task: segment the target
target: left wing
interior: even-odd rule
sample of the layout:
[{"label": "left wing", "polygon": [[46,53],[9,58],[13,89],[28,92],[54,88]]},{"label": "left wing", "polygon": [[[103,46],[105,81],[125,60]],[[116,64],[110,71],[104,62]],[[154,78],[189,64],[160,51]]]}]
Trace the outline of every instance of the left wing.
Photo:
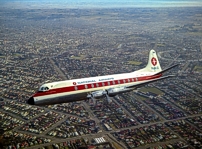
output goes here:
[{"label": "left wing", "polygon": [[146,81],[143,81],[139,83],[134,85],[126,86],[126,88],[139,88],[145,85],[156,81],[165,79],[173,77],[175,77],[175,75],[170,75],[162,77],[159,78]]}]

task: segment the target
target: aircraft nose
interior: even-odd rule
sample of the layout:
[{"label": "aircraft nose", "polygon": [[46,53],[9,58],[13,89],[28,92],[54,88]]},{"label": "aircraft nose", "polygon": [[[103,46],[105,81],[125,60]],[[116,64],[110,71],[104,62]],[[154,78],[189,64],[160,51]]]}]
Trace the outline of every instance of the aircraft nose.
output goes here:
[{"label": "aircraft nose", "polygon": [[35,105],[34,98],[32,97],[30,97],[27,102],[27,103],[31,105]]}]

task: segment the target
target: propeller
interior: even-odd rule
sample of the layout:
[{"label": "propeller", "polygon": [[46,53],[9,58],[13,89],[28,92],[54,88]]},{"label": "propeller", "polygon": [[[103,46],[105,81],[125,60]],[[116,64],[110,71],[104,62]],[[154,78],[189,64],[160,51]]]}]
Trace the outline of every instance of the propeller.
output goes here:
[{"label": "propeller", "polygon": [[92,94],[88,94],[87,97],[89,100],[89,101],[93,103],[93,105],[96,105],[96,100],[93,96]]},{"label": "propeller", "polygon": [[97,101],[96,103],[96,97],[99,98],[104,96],[109,104],[112,102],[112,101],[109,96],[108,94],[108,90],[104,90],[102,91],[96,91],[88,94],[87,97],[92,103],[93,101],[93,105],[96,105]]},{"label": "propeller", "polygon": [[96,105],[97,103],[96,99],[93,97],[90,98],[91,102],[93,102],[93,105]]},{"label": "propeller", "polygon": [[112,102],[111,98],[107,95],[109,94],[107,94],[105,95],[108,103],[110,104]]},{"label": "propeller", "polygon": [[106,91],[103,91],[103,95],[105,95],[107,102],[110,104],[112,101],[109,96],[108,94],[108,90],[104,90]]}]

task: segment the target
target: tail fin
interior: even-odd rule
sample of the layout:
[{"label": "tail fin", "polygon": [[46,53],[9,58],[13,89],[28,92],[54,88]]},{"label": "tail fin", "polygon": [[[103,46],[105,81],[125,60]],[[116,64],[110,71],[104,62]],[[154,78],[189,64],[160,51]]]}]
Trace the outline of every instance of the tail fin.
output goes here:
[{"label": "tail fin", "polygon": [[155,50],[151,49],[153,50],[150,50],[149,55],[148,63],[146,67],[140,70],[137,71],[140,72],[158,72],[162,71],[158,58]]},{"label": "tail fin", "polygon": [[162,70],[157,56],[156,51],[152,49],[151,51],[150,49],[148,63],[146,67],[144,68],[147,70],[153,72],[158,72]]}]

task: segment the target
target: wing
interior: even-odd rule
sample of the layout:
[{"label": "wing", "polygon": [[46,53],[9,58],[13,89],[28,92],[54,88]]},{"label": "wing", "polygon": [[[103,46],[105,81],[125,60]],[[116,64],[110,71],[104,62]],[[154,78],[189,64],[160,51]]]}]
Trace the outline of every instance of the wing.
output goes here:
[{"label": "wing", "polygon": [[175,67],[180,65],[181,64],[176,64],[174,65],[169,67],[155,74],[156,75],[163,73]]},{"label": "wing", "polygon": [[125,87],[127,88],[139,88],[147,84],[155,82],[161,80],[173,77],[175,77],[175,75],[170,75],[166,76],[155,79],[145,81],[141,81],[137,84],[128,86]]}]

